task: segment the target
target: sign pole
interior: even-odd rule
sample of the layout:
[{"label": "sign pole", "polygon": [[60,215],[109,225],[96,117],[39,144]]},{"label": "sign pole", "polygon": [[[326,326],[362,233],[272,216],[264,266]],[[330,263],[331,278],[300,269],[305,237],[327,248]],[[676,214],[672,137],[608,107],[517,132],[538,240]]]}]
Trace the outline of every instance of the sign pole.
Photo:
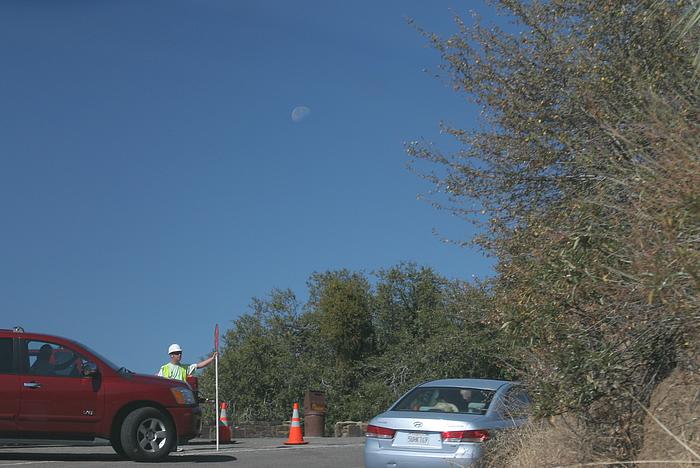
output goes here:
[{"label": "sign pole", "polygon": [[219,426],[220,422],[219,405],[219,393],[218,374],[218,370],[219,332],[219,328],[217,323],[215,329],[215,392],[215,413],[216,421],[215,419],[216,429],[216,451],[219,451]]}]

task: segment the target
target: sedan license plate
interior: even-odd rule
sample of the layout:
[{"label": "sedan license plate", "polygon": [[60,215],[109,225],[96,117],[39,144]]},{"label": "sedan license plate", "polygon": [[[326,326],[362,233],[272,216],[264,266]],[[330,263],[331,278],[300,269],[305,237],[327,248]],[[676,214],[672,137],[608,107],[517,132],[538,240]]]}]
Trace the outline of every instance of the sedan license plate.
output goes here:
[{"label": "sedan license plate", "polygon": [[410,445],[422,446],[426,446],[430,445],[430,439],[429,434],[421,433],[408,433],[407,436],[407,443]]},{"label": "sedan license plate", "polygon": [[422,449],[441,449],[442,445],[441,442],[440,433],[404,431],[397,431],[392,443],[392,447]]}]

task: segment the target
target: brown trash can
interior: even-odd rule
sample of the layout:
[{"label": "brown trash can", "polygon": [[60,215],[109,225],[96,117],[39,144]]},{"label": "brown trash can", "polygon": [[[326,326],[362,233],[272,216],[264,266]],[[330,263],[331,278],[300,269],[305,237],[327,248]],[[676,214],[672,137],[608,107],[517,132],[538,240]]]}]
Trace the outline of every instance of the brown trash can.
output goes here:
[{"label": "brown trash can", "polygon": [[304,435],[310,437],[323,437],[325,432],[325,417],[327,410],[325,393],[318,391],[314,391],[308,390],[305,394],[303,405],[304,411]]},{"label": "brown trash can", "polygon": [[305,413],[304,420],[304,435],[307,437],[324,437],[325,421],[325,414],[321,413]]}]

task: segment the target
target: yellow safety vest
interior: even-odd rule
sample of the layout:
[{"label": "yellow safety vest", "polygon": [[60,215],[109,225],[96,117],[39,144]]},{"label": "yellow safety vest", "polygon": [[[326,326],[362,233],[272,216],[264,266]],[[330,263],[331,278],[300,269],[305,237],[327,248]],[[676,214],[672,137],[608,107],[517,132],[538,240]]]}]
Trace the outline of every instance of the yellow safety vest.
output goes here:
[{"label": "yellow safety vest", "polygon": [[182,365],[183,364],[177,365],[171,363],[167,363],[161,367],[160,371],[160,375],[163,377],[172,379],[177,380],[186,381],[187,376],[188,372],[188,366]]}]

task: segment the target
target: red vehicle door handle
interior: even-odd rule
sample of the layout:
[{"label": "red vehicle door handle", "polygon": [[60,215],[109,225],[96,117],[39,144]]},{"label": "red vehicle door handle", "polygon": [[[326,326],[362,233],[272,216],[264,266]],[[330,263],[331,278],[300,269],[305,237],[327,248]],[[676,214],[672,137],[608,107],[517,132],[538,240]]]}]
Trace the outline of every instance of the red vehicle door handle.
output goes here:
[{"label": "red vehicle door handle", "polygon": [[26,382],[22,385],[27,388],[40,388],[41,386],[41,384],[37,382]]}]

